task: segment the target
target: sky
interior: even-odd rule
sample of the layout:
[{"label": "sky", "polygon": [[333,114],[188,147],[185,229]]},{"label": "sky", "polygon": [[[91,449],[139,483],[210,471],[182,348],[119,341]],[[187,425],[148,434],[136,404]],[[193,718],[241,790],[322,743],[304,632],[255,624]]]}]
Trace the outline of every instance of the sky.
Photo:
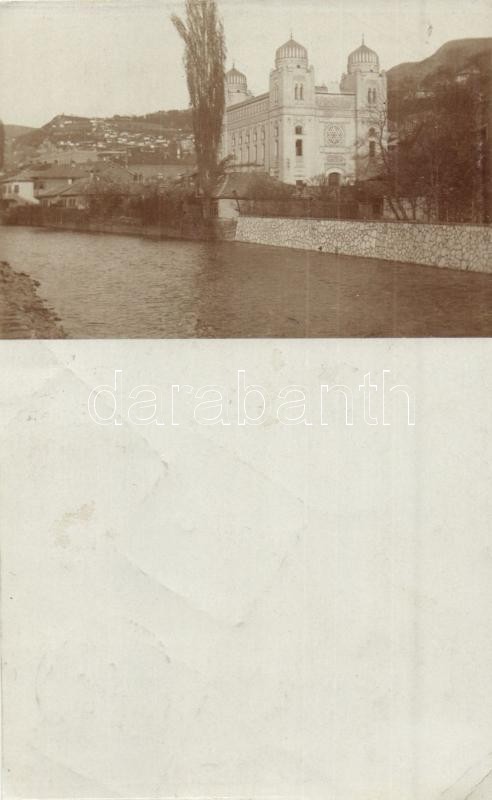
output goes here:
[{"label": "sky", "polygon": [[[39,126],[61,113],[89,116],[110,116],[114,114],[141,114],[163,109],[184,108],[189,104],[182,59],[183,45],[170,20],[171,12],[182,14],[185,2],[165,0],[0,0],[0,50],[2,57],[0,88],[0,116],[6,123]],[[277,47],[293,36],[307,48],[310,60],[315,66],[317,83],[338,81],[345,68],[348,54],[360,44],[363,32],[367,44],[379,53],[381,69],[388,69],[398,63],[424,59],[447,41],[458,38],[492,36],[492,4],[487,0],[381,0],[218,0],[224,22],[229,66],[235,61],[236,67],[247,74],[250,89],[256,94],[266,90]]]}]

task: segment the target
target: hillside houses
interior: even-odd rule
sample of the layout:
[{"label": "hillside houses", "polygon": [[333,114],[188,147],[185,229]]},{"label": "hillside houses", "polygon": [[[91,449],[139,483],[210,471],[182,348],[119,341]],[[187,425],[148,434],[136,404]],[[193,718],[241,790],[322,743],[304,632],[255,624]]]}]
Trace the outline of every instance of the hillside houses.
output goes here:
[{"label": "hillside houses", "polygon": [[[110,158],[124,164],[132,162],[152,162],[156,160],[176,163],[194,160],[194,141],[189,129],[173,127],[159,122],[159,114],[146,118],[133,117],[87,118],[62,114],[55,117],[47,124],[15,139],[10,156],[11,164],[37,163],[70,164],[96,161],[110,154]],[[167,112],[163,112],[165,120]]]}]

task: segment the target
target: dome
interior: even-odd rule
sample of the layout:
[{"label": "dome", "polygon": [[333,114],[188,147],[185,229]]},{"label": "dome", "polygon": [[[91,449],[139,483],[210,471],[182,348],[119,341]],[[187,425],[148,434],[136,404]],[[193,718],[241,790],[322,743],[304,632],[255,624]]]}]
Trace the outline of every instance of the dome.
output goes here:
[{"label": "dome", "polygon": [[247,80],[246,75],[241,72],[234,67],[227,72],[225,77],[227,85],[236,85],[247,86]]},{"label": "dome", "polygon": [[302,64],[303,66],[307,66],[308,58],[308,53],[306,48],[292,38],[276,50],[275,64],[278,66],[280,62],[287,60],[292,60]]},{"label": "dome", "polygon": [[356,70],[367,71],[374,71],[379,72],[379,58],[376,52],[365,45],[364,40],[361,45],[348,56],[348,72],[351,73]]}]

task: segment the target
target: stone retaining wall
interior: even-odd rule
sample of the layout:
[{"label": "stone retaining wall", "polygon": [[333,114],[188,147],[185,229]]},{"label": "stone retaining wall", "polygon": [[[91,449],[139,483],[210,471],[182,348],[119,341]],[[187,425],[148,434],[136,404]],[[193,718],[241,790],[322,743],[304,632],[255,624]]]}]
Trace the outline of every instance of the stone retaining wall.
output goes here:
[{"label": "stone retaining wall", "polygon": [[346,255],[358,256],[456,269],[484,272],[492,272],[492,226],[408,223],[279,218],[265,218],[244,216],[239,218],[236,231],[236,241],[321,251]]}]

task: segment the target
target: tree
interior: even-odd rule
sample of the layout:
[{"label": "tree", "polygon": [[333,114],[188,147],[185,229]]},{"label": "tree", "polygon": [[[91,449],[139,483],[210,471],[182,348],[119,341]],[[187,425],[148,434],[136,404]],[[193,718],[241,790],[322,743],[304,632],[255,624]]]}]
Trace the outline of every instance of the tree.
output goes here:
[{"label": "tree", "polygon": [[225,110],[225,68],[226,48],[222,21],[219,16],[215,0],[186,0],[186,23],[176,15],[172,15],[172,21],[185,44],[184,61],[191,106],[197,168],[198,189],[205,198],[210,198],[214,191],[220,166],[219,155],[223,118]]},{"label": "tree", "polygon": [[[489,167],[486,149],[483,142],[490,82],[486,83],[488,73],[478,65],[471,65],[469,71],[459,77],[442,70],[411,91],[407,86],[396,104],[393,99],[393,108],[396,112],[392,123],[388,124],[386,109],[375,110],[370,121],[373,145],[373,155],[368,154],[367,138],[360,143],[359,174],[366,172],[366,178],[376,175],[384,182],[385,196],[395,218],[400,220],[415,219],[418,211],[429,221],[455,222],[487,222]],[[390,139],[385,141],[384,132],[387,127],[390,131]]]},{"label": "tree", "polygon": [[[417,166],[412,157],[412,148],[415,136],[419,132],[411,125],[397,129],[389,123],[386,104],[373,109],[367,119],[368,127],[368,134],[357,142],[357,172],[362,178],[357,187],[359,195],[367,202],[372,194],[369,187],[373,178],[379,179],[374,191],[383,192],[389,207],[395,219],[404,221],[415,217],[420,187],[416,177]],[[371,151],[370,142],[374,143]]]}]

